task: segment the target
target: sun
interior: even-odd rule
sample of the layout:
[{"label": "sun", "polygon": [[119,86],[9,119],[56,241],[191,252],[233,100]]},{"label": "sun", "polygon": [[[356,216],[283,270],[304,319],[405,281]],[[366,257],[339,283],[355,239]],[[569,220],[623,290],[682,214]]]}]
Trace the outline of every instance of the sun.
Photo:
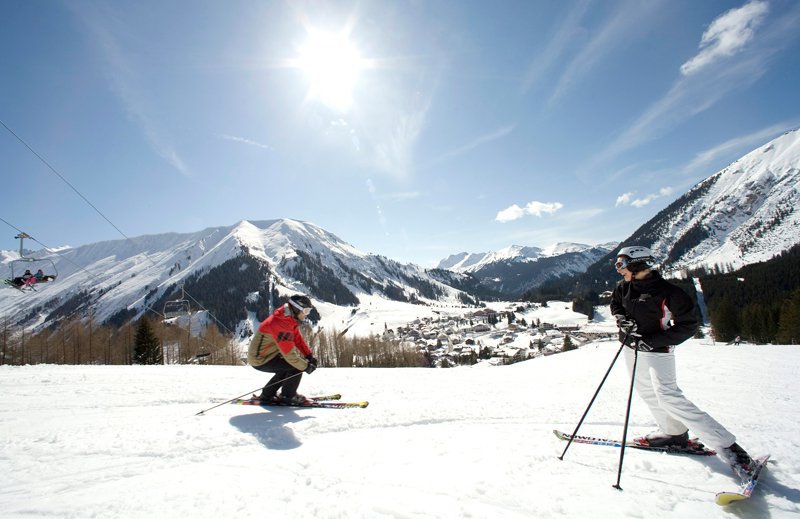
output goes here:
[{"label": "sun", "polygon": [[345,112],[353,103],[353,91],[360,71],[364,66],[364,62],[355,46],[348,39],[346,34],[310,31],[308,39],[300,49],[296,64],[306,75],[309,82],[309,90],[308,97],[317,100],[330,107]]}]

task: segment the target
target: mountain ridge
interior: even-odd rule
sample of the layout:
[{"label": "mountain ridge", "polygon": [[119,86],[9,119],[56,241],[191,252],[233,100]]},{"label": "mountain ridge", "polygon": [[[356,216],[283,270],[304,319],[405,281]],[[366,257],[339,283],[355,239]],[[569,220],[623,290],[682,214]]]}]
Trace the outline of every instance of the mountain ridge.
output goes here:
[{"label": "mountain ridge", "polygon": [[[10,288],[0,292],[0,312],[28,326],[40,326],[69,315],[91,315],[102,323],[114,317],[128,320],[159,308],[187,282],[203,286],[209,292],[198,297],[215,303],[217,310],[229,316],[226,323],[232,327],[252,313],[257,314],[290,292],[307,292],[318,300],[332,305],[352,306],[373,295],[397,301],[430,304],[445,300],[473,304],[484,297],[519,297],[532,288],[553,279],[567,279],[579,273],[596,285],[618,279],[612,265],[617,243],[590,245],[562,242],[544,248],[516,245],[485,253],[458,253],[442,260],[436,269],[425,269],[361,251],[315,224],[289,219],[241,221],[229,226],[210,227],[196,232],[149,235],[52,250],[25,252],[46,266],[50,263],[57,268],[58,280],[26,295]],[[800,242],[800,129],[792,130],[756,149],[696,185],[640,227],[621,244],[649,245],[665,270],[690,270],[697,267],[724,264],[732,268],[768,259]],[[0,276],[11,278],[12,266],[34,266],[21,261],[17,251],[0,251]],[[250,281],[239,284],[227,277],[239,272]],[[221,310],[225,305],[237,307],[236,311]],[[200,282],[213,271],[214,279]],[[227,301],[223,295],[235,292]]]},{"label": "mountain ridge", "polygon": [[[244,320],[247,290],[270,300],[296,292],[306,292],[319,300],[333,304],[356,305],[360,295],[380,294],[389,299],[412,302],[441,300],[475,302],[468,294],[447,283],[458,284],[459,274],[438,272],[434,276],[416,265],[404,265],[384,257],[363,253],[337,237],[314,224],[287,219],[251,221],[242,220],[231,226],[212,227],[192,233],[169,233],[102,242],[62,250],[57,254],[34,254],[46,268],[52,260],[58,273],[57,281],[40,285],[38,290],[24,295],[12,289],[0,293],[0,311],[18,316],[30,326],[46,324],[51,314],[64,316],[67,307],[76,312],[92,313],[99,322],[133,318],[147,311],[157,311],[185,283],[195,283],[221,267],[224,272],[237,272],[226,264],[239,262],[240,272],[258,270],[262,280],[249,287],[240,287],[227,303],[241,307],[238,317]],[[218,290],[232,289],[233,280],[214,280],[215,290],[208,294],[193,294],[200,302],[219,299]],[[10,278],[12,262],[19,262],[19,253],[4,251],[0,275]],[[252,306],[262,309],[274,301],[263,301]],[[225,325],[233,328],[237,324],[230,320]],[[217,306],[225,305],[224,300],[218,300]]]}]

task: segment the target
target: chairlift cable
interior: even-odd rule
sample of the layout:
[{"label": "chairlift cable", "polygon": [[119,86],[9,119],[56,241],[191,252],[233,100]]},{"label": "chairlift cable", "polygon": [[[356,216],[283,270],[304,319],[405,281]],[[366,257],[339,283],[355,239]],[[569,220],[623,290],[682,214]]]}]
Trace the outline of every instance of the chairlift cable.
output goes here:
[{"label": "chairlift cable", "polygon": [[[0,220],[4,223],[29,239],[37,243],[49,252],[57,255],[71,263],[81,270],[87,273],[91,278],[98,279],[97,275],[88,270],[65,256],[61,255],[58,251],[54,251],[49,247],[38,240],[1,217]],[[163,314],[151,306],[145,303],[143,307],[159,316],[162,319],[166,318]],[[217,345],[210,342],[201,336],[197,336],[195,339],[212,347]],[[229,332],[233,334],[230,330],[217,320],[215,316],[209,311],[203,308],[213,319]],[[63,317],[67,319],[82,311],[82,308],[78,308]],[[202,306],[189,296],[196,304],[202,308]],[[45,345],[49,338],[45,337]]]},{"label": "chairlift cable", "polygon": [[213,313],[205,308],[193,297],[188,292],[184,291],[184,295],[190,299],[200,308],[204,311],[206,311],[211,318],[224,329],[230,333],[235,335],[233,331],[231,330],[216,318]]},{"label": "chairlift cable", "polygon": [[27,238],[39,244],[43,249],[52,254],[54,254],[65,260],[95,279],[98,279],[96,274],[91,272],[82,266],[76,263],[60,252],[49,247],[29,234],[19,229],[19,228],[0,217],[0,221],[1,221],[18,232],[26,235]]},{"label": "chairlift cable", "polygon": [[[0,124],[47,167],[51,171],[57,176],[66,184],[116,230],[122,236],[129,241],[133,240],[129,237],[92,203],[45,159],[38,153],[24,140],[0,119]],[[233,334],[233,332],[225,326],[209,311],[200,305],[188,292],[184,292],[199,306],[211,316],[214,321],[221,325],[224,329]],[[143,255],[154,267],[158,266],[145,252]],[[34,239],[38,243],[51,252],[50,249]],[[157,315],[163,315],[156,311]],[[87,271],[79,266],[82,270]],[[19,232],[24,232],[18,229]]]},{"label": "chairlift cable", "polygon": [[34,155],[51,171],[57,176],[91,207],[124,237],[129,239],[120,229],[93,204],[76,188],[62,175],[40,155],[25,141],[10,128],[0,119],[0,124]]}]

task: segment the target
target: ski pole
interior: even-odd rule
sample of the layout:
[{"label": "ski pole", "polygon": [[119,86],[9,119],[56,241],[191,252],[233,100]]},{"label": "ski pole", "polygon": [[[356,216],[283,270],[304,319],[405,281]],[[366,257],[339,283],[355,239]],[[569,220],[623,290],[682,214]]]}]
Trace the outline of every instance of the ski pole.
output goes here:
[{"label": "ski pole", "polygon": [[638,357],[638,349],[634,348],[634,361],[631,374],[631,382],[628,399],[622,441],[620,451],[620,455],[617,482],[613,487],[621,491],[622,489],[620,485],[621,476],[624,456],[627,438],[627,434],[631,407],[632,397],[634,386],[635,376]]},{"label": "ski pole", "polygon": [[562,461],[574,438],[577,434],[583,422],[601,389],[611,371],[621,352],[623,347],[624,347],[628,337],[628,332],[626,334],[619,349],[613,359],[607,371],[604,376],[579,422],[571,436],[562,454],[559,458]]},{"label": "ski pole", "polygon": [[[238,399],[242,398],[262,388],[260,387],[255,389],[238,396],[225,401],[207,409],[202,410],[194,416],[203,415],[207,411],[209,411]],[[274,385],[280,384],[294,377],[302,374],[303,372],[301,371],[297,373],[276,382],[267,385],[262,387],[265,389]]]}]

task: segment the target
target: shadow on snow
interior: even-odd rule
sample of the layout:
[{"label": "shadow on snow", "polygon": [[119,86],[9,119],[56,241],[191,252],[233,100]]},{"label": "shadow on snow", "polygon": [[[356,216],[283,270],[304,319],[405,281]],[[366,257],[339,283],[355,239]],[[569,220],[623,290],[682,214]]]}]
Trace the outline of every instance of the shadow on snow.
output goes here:
[{"label": "shadow on snow", "polygon": [[293,409],[278,407],[264,412],[234,416],[230,420],[231,425],[243,432],[255,436],[266,448],[276,450],[286,450],[298,448],[302,445],[288,424],[301,421],[312,417],[306,416],[302,417],[297,415]]}]

